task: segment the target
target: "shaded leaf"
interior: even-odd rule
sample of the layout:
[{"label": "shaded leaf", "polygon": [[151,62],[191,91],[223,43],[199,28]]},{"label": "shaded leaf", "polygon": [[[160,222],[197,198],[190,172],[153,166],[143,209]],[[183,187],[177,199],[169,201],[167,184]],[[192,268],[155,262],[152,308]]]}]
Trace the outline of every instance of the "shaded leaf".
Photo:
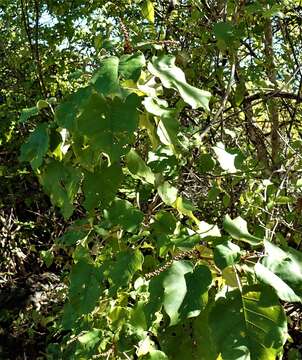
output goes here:
[{"label": "shaded leaf", "polygon": [[37,107],[35,105],[34,107],[28,108],[26,108],[22,109],[21,114],[19,119],[19,123],[26,123],[28,119],[39,114],[39,111]]},{"label": "shaded leaf", "polygon": [[81,177],[81,173],[79,169],[75,168],[71,165],[62,163],[58,161],[52,160],[47,165],[43,170],[40,176],[41,182],[46,192],[50,197],[51,200],[54,205],[60,207],[63,215],[65,218],[69,218],[72,214],[74,209],[73,205],[73,201],[78,191],[80,183]]},{"label": "shaded leaf", "polygon": [[129,287],[131,279],[137,271],[142,270],[142,266],[144,258],[142,254],[138,249],[132,250],[133,249],[119,252],[115,261],[110,268],[108,277],[112,281],[112,285],[110,289],[110,294],[115,294],[120,288],[125,287]]},{"label": "shaded leaf", "polygon": [[26,161],[30,162],[31,166],[32,166],[33,170],[37,170],[42,164],[44,155],[48,152],[49,141],[48,124],[46,123],[40,123],[36,128],[29,136],[26,143],[21,146],[20,161]]},{"label": "shaded leaf", "polygon": [[104,211],[105,214],[105,218],[109,220],[113,225],[121,225],[123,229],[129,232],[135,232],[142,222],[144,218],[144,214],[139,210],[133,207],[131,203],[125,200],[116,198],[111,204],[110,208]]},{"label": "shaded leaf", "polygon": [[82,187],[85,197],[83,204],[87,210],[91,210],[99,206],[106,207],[114,198],[118,190],[120,183],[122,182],[123,176],[122,170],[120,164],[115,163],[110,166],[106,166],[106,164],[102,164],[100,168],[96,169],[93,173],[86,172]]}]

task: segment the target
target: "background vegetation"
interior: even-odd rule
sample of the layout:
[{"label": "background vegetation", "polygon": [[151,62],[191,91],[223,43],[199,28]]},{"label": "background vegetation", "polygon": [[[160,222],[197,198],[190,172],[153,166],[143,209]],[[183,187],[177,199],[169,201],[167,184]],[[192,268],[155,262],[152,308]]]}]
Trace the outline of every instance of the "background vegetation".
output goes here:
[{"label": "background vegetation", "polygon": [[301,32],[302,4],[297,0],[278,1],[252,0],[201,1],[197,0],[121,0],[117,1],[1,0],[0,5],[0,193],[0,359],[273,359],[301,359],[302,327],[301,321],[302,275],[301,233],[302,192],[301,161],[302,39]]}]

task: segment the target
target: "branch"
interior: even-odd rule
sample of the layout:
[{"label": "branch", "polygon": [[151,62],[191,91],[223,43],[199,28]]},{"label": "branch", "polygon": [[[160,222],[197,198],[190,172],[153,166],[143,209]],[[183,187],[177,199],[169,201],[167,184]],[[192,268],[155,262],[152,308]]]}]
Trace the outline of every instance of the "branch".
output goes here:
[{"label": "branch", "polygon": [[250,103],[256,100],[263,99],[261,100],[266,100],[272,98],[279,98],[296,100],[298,102],[302,102],[302,97],[298,94],[291,93],[279,91],[270,91],[272,92],[262,93],[257,93],[249,96],[245,98],[245,102]]}]

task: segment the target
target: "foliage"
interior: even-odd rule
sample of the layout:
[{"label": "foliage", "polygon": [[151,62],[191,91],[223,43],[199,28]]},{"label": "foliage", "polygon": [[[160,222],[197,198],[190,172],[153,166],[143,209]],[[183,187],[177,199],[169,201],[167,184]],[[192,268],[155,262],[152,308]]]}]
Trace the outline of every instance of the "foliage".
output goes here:
[{"label": "foliage", "polygon": [[[52,323],[46,326],[50,334],[47,351],[47,359],[91,359],[101,357],[117,359],[277,359],[283,356],[299,356],[288,344],[291,321],[285,314],[289,303],[298,313],[302,298],[301,214],[300,95],[300,34],[296,28],[301,10],[295,1],[210,2],[190,1],[122,1],[117,3],[98,1],[84,3],[50,1],[44,3],[21,0],[21,18],[14,19],[14,26],[21,24],[17,34],[29,43],[14,54],[11,50],[5,57],[13,71],[28,74],[30,84],[18,79],[16,93],[29,87],[33,91],[10,103],[13,92],[6,78],[5,100],[0,111],[7,119],[1,141],[9,149],[20,148],[19,165],[34,174],[56,210],[60,210],[66,232],[53,236],[54,244],[41,250],[41,257],[48,268],[65,258],[67,264],[56,269],[68,286],[65,305],[57,310]],[[1,10],[1,25],[10,35],[7,50],[14,42],[5,24],[7,17]],[[14,3],[6,1],[7,10],[11,15],[17,7]],[[50,18],[50,25],[43,25],[43,18]]]}]

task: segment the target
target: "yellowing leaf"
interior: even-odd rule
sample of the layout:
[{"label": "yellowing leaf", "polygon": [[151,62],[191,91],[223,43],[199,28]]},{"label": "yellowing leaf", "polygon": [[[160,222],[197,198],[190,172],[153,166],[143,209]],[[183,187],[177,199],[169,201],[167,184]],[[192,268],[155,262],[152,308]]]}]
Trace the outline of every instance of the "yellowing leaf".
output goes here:
[{"label": "yellowing leaf", "polygon": [[154,23],[154,6],[153,2],[149,0],[145,0],[142,4],[142,9],[141,7],[142,14],[149,22]]}]

